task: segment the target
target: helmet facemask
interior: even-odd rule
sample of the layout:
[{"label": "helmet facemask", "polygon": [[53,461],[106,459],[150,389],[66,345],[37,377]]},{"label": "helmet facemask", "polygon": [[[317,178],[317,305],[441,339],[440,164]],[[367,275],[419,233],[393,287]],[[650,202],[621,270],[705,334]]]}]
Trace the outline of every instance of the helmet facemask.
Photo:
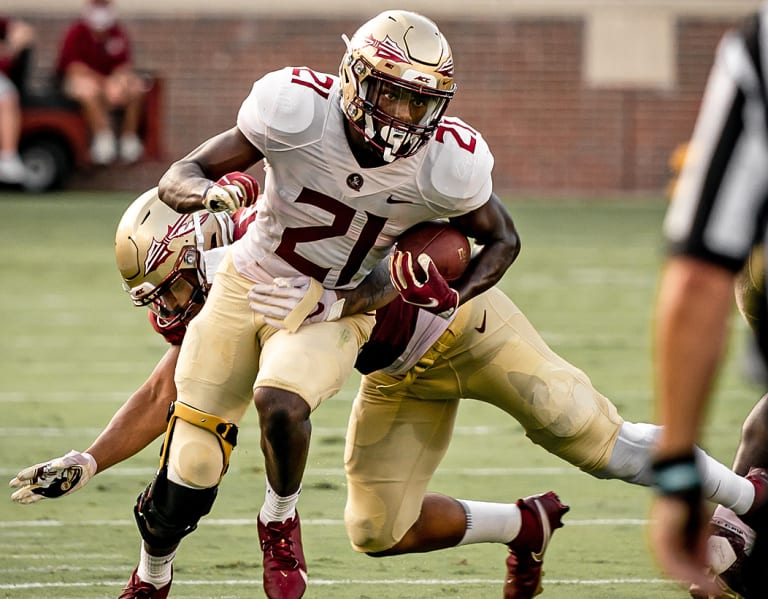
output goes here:
[{"label": "helmet facemask", "polygon": [[124,284],[125,289],[129,294],[134,305],[139,307],[146,306],[157,316],[158,325],[163,328],[171,327],[179,323],[188,323],[199,311],[205,301],[208,285],[200,275],[199,253],[196,247],[188,246],[182,249],[175,265],[168,276],[156,286],[146,281],[140,285],[132,288]]},{"label": "helmet facemask", "polygon": [[415,13],[395,10],[382,13],[361,27],[351,40],[342,35],[347,49],[340,66],[341,88],[341,106],[348,121],[380,154],[385,162],[413,155],[431,138],[455,91],[452,54],[446,41],[433,22]]},{"label": "helmet facemask", "polygon": [[[412,155],[431,138],[454,92],[431,89],[418,82],[394,78],[376,70],[362,58],[358,58],[350,68],[355,73],[358,91],[350,103],[354,113],[361,116],[357,119],[350,119],[351,124],[362,133],[365,138],[381,152],[383,159],[387,162]],[[418,77],[419,73],[414,70],[413,76]]]}]

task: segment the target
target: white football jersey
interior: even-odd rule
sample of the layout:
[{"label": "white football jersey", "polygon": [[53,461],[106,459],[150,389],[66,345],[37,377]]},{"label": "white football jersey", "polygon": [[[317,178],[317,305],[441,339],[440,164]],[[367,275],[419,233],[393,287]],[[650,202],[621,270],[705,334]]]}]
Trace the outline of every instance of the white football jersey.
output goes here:
[{"label": "white football jersey", "polygon": [[239,130],[265,157],[265,184],[257,218],[232,254],[237,271],[255,281],[271,282],[274,277],[311,276],[330,288],[354,288],[388,252],[401,232],[420,221],[459,216],[476,209],[489,200],[492,190],[493,156],[481,135],[458,118],[444,117],[430,142],[413,156],[374,168],[361,168],[352,153],[344,131],[344,117],[340,107],[338,78],[303,67],[289,67],[268,74],[255,82],[236,119]]}]

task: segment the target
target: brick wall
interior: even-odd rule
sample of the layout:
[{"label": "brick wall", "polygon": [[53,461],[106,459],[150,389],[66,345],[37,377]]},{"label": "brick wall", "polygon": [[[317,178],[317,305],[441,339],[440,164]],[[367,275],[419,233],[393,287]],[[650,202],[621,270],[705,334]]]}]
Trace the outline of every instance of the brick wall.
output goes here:
[{"label": "brick wall", "polygon": [[[584,21],[578,17],[509,17],[489,21],[477,19],[469,21],[442,16],[438,21],[454,50],[459,91],[448,112],[461,117],[484,134],[496,158],[495,187],[500,193],[571,193],[596,194],[660,192],[668,178],[667,159],[675,146],[689,137],[717,40],[736,19],[680,17],[676,20],[678,81],[670,90],[594,88],[583,80],[583,51]],[[343,48],[340,33],[352,34],[360,21],[316,18],[290,19],[261,17],[257,18],[179,18],[172,20],[132,16],[124,19],[134,38],[137,65],[164,77],[163,134],[165,161],[78,173],[70,187],[131,189],[139,191],[154,184],[169,162],[178,158],[209,136],[234,125],[237,110],[254,79],[271,70],[287,65],[304,65],[335,74]],[[39,45],[35,60],[38,84],[52,69],[56,50],[67,22],[63,17],[29,18],[38,27]]]}]

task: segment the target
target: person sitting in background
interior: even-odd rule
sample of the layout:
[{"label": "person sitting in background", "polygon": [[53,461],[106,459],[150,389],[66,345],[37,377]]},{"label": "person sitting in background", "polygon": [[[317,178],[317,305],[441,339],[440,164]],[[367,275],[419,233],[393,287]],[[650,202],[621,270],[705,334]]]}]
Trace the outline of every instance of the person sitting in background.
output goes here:
[{"label": "person sitting in background", "polygon": [[34,30],[29,24],[21,20],[0,16],[0,181],[7,183],[20,183],[26,175],[26,170],[18,152],[21,123],[20,92],[13,75],[19,63],[19,58],[25,50],[30,49],[34,41]]},{"label": "person sitting in background", "polygon": [[[118,21],[116,12],[111,0],[87,0],[80,18],[70,26],[64,37],[59,54],[56,72],[65,94],[80,104],[92,134],[91,159],[96,164],[109,164],[119,157],[122,161],[130,163],[137,161],[143,155],[143,146],[137,133],[143,104],[144,88],[141,78],[132,67],[130,39],[126,30]],[[111,114],[112,110],[123,110],[121,135],[118,143],[111,125]]]}]

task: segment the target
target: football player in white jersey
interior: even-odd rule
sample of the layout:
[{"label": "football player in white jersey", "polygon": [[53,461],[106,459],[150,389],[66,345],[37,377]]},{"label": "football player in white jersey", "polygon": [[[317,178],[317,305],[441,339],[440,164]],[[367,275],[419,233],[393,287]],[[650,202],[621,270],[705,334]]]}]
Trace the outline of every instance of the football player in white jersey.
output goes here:
[{"label": "football player in white jersey", "polygon": [[[717,509],[712,522],[714,533],[709,539],[701,507],[701,473],[692,451],[699,439],[704,417],[725,348],[737,274],[765,242],[768,229],[768,102],[766,98],[766,49],[768,45],[768,4],[764,4],[740,29],[728,32],[719,44],[681,175],[664,223],[664,233],[671,252],[662,274],[656,309],[656,347],[657,399],[663,431],[656,450],[656,497],[651,528],[654,550],[663,568],[677,579],[694,583],[690,590],[694,597],[765,597],[764,561],[755,563],[757,585],[750,589],[740,570],[748,562],[753,543],[765,545],[766,509],[739,518],[729,510]],[[760,482],[763,496],[766,492],[766,401],[759,401],[749,418],[734,467]],[[751,323],[764,357],[768,357],[768,307],[763,290]],[[710,548],[711,573],[707,571],[707,544]]]},{"label": "football player in white jersey", "polygon": [[[410,264],[400,292],[404,299],[448,317],[458,306],[494,285],[519,253],[519,242],[512,220],[492,190],[492,155],[481,135],[458,118],[443,116],[455,90],[451,47],[432,21],[413,12],[385,11],[364,24],[347,42],[338,77],[302,67],[287,67],[258,79],[239,110],[236,126],[208,140],[169,168],[159,182],[159,197],[178,212],[235,210],[239,201],[214,181],[226,171],[245,170],[262,161],[266,172],[264,192],[256,220],[223,260],[204,308],[192,322],[182,344],[175,376],[178,398],[168,429],[163,464],[136,513],[144,541],[142,559],[168,573],[174,549],[196,520],[210,509],[234,442],[231,433],[253,400],[258,411],[268,487],[257,524],[264,562],[264,588],[268,597],[286,599],[302,597],[307,577],[296,508],[310,440],[310,413],[337,392],[352,370],[359,349],[371,333],[373,316],[365,313],[339,318],[344,302],[333,289],[354,289],[388,253],[398,235],[414,224],[428,219],[448,218],[467,235],[484,245],[461,279],[449,286],[432,264]],[[247,293],[256,284],[281,286],[294,284],[303,281],[304,296],[279,330],[250,309]],[[297,328],[311,314],[313,324]]]}]

